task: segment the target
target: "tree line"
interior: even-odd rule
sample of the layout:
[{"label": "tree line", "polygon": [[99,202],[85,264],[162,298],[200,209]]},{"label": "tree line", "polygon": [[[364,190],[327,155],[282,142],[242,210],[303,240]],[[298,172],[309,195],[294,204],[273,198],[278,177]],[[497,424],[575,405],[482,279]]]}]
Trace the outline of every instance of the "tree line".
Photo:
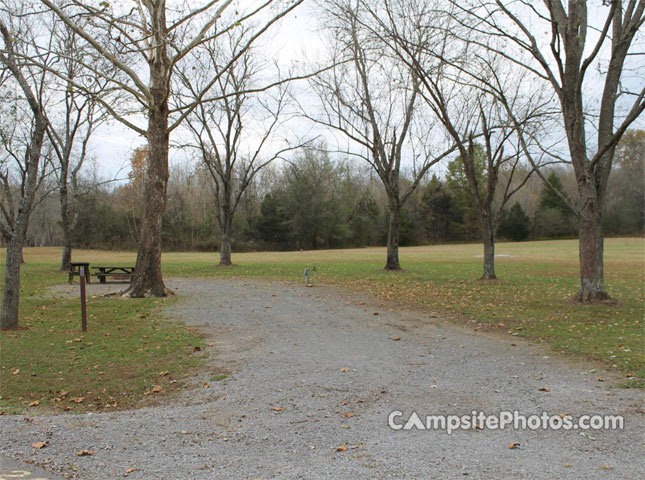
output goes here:
[{"label": "tree line", "polygon": [[[379,181],[368,168],[362,168],[350,159],[331,158],[326,145],[319,144],[295,151],[289,162],[267,168],[246,190],[228,235],[233,251],[243,251],[349,248],[387,245],[388,197]],[[400,246],[482,241],[477,207],[470,191],[459,159],[456,155],[448,162],[445,174],[430,174],[401,209]],[[141,156],[145,148],[134,151],[131,158],[132,169],[127,182],[117,186],[110,183],[90,190],[81,197],[72,236],[73,244],[80,248],[136,250],[143,200]],[[168,186],[168,197],[162,232],[164,251],[194,251],[215,252],[221,250],[222,233],[213,207],[216,196],[208,170],[198,161],[179,165],[172,170]],[[561,197],[570,198],[575,194],[575,176],[570,169],[558,165],[545,175],[560,195],[536,177],[527,182],[501,214],[496,236],[508,241],[534,240],[577,237],[577,220]],[[645,182],[639,180],[645,176],[645,130],[631,130],[623,137],[616,155],[616,167],[608,188],[607,212],[604,216],[603,229],[608,236],[645,235]],[[35,210],[27,241],[31,246],[52,246],[64,243],[57,195],[49,195]],[[412,180],[404,175],[401,182],[409,184]]]},{"label": "tree line", "polygon": [[[332,138],[327,152],[366,167],[379,183],[380,199],[385,210],[386,270],[401,269],[398,253],[404,223],[428,184],[431,169],[450,163],[445,188],[464,187],[471,210],[463,207],[484,245],[483,279],[495,279],[495,236],[513,218],[522,218],[517,194],[539,177],[566,210],[563,223],[577,227],[580,249],[580,285],[576,297],[581,302],[609,299],[604,280],[603,247],[605,212],[617,202],[609,196],[610,177],[620,140],[645,110],[645,77],[634,46],[639,44],[645,19],[645,0],[611,0],[597,7],[597,14],[589,15],[590,1],[576,0],[543,2],[492,0],[320,0],[312,4],[323,31],[324,53],[311,60],[286,67],[260,54],[259,41],[304,1],[258,0],[239,5],[231,0],[206,1],[179,7],[164,0],[124,3],[42,0],[27,3],[3,0],[0,6],[0,94],[2,98],[1,230],[7,249],[1,320],[3,329],[17,325],[20,263],[32,213],[49,192],[43,192],[55,177],[66,244],[62,267],[70,262],[73,226],[78,227],[80,197],[86,194],[79,180],[91,135],[103,121],[119,122],[147,141],[141,164],[141,212],[132,218],[138,251],[134,277],[127,294],[134,297],[168,295],[161,273],[161,251],[167,224],[178,217],[168,214],[170,192],[169,148],[195,152],[212,190],[214,217],[219,232],[220,264],[230,264],[235,222],[239,222],[249,191],[271,176],[264,170],[315,143],[315,137],[294,135],[294,117]],[[322,219],[335,227],[323,235],[313,224],[290,240],[296,243],[332,242],[347,236],[340,207]],[[291,179],[306,182],[299,167],[278,172],[287,183],[266,194],[281,201],[310,200],[303,191],[281,192]],[[551,175],[555,164],[567,165],[576,188],[566,194]],[[309,221],[289,219],[290,226]]]}]

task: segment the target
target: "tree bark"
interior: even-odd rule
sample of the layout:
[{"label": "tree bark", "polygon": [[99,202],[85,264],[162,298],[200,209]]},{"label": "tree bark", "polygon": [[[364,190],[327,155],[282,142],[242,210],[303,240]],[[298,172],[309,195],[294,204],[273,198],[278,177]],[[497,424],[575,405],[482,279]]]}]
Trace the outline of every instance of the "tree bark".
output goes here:
[{"label": "tree bark", "polygon": [[387,261],[385,266],[385,270],[400,270],[399,255],[400,216],[401,205],[398,199],[390,199],[389,206],[389,227],[387,245]]},{"label": "tree bark", "polygon": [[18,322],[19,301],[20,285],[20,270],[22,259],[22,255],[23,241],[20,235],[15,235],[7,240],[6,251],[6,262],[3,291],[2,306],[0,314],[0,328],[3,330],[18,327]]},{"label": "tree bark", "polygon": [[[67,174],[65,171],[65,185],[60,190],[61,216],[61,224],[63,235],[63,248],[60,271],[69,271],[71,262],[72,251],[71,232],[71,224],[69,216],[68,193],[66,184],[67,182]],[[64,175],[61,172],[61,177]]]},{"label": "tree bark", "polygon": [[64,233],[64,240],[62,256],[61,261],[61,266],[60,271],[69,271],[71,266],[72,254],[72,250],[71,239],[69,238],[69,234],[65,235]]},{"label": "tree bark", "polygon": [[[232,266],[231,251],[232,216],[231,212],[223,212],[222,222],[220,223],[221,227],[220,257],[220,266]],[[224,208],[227,208],[226,204]]]},{"label": "tree bark", "polygon": [[604,280],[604,264],[603,260],[604,244],[604,238],[602,230],[602,212],[593,200],[585,203],[581,211],[579,237],[580,286],[575,300],[582,302],[592,302],[606,300],[610,298],[606,290]]},{"label": "tree bark", "polygon": [[483,274],[480,280],[496,280],[497,278],[495,274],[495,248],[494,227],[491,223],[489,217],[485,216],[482,219],[482,234],[484,247],[484,251]]},{"label": "tree bark", "polygon": [[168,112],[167,105],[159,111],[150,114],[150,127],[148,133],[149,157],[144,193],[145,202],[140,227],[140,237],[135,272],[129,292],[130,296],[135,298],[152,296],[159,297],[165,296],[169,293],[164,286],[161,269],[161,246],[162,224],[166,201],[166,191],[168,179],[168,143],[167,124]]},{"label": "tree bark", "polygon": [[231,243],[230,234],[222,232],[220,246],[220,259],[219,266],[232,266],[231,251]]}]

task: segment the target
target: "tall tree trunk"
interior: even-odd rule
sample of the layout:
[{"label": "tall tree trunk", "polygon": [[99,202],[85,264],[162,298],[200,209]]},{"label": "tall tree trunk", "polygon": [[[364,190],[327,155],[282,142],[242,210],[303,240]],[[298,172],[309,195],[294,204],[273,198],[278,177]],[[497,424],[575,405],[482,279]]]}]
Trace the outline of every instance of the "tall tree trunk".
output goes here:
[{"label": "tall tree trunk", "polygon": [[482,224],[482,233],[484,248],[483,275],[480,280],[496,280],[497,278],[495,274],[495,248],[494,227],[490,220],[490,216],[483,215],[481,220]]},{"label": "tall tree trunk", "polygon": [[62,255],[61,260],[61,266],[60,271],[69,271],[71,266],[72,254],[72,247],[71,240],[69,232],[64,232],[64,238]]},{"label": "tall tree trunk", "polygon": [[391,198],[389,202],[389,227],[387,245],[387,261],[385,266],[385,270],[400,270],[399,255],[400,216],[400,212],[401,206],[398,198]]},{"label": "tall tree trunk", "polygon": [[6,329],[18,327],[19,296],[20,288],[20,270],[22,258],[23,239],[21,235],[14,235],[7,240],[6,253],[6,261],[2,301],[2,305],[0,315],[0,329]]},{"label": "tall tree trunk", "polygon": [[36,191],[38,187],[39,168],[42,150],[47,124],[47,120],[43,112],[42,107],[16,63],[13,51],[13,35],[9,32],[4,23],[0,21],[0,31],[4,40],[5,47],[8,53],[6,58],[3,54],[2,63],[9,69],[20,86],[28,102],[34,118],[30,141],[26,153],[26,171],[23,171],[24,179],[20,189],[22,195],[15,216],[11,220],[11,225],[4,225],[3,230],[10,229],[10,234],[5,236],[7,241],[5,275],[3,290],[2,306],[0,310],[0,329],[12,328],[18,325],[19,296],[20,292],[20,265],[24,262],[22,249],[27,235],[29,220],[33,208]]},{"label": "tall tree trunk", "polygon": [[219,266],[228,266],[232,265],[231,252],[231,227],[228,221],[225,221],[222,228],[220,246],[220,259]]},{"label": "tall tree trunk", "polygon": [[161,249],[163,216],[166,204],[166,192],[169,175],[168,166],[168,152],[169,148],[167,88],[165,82],[165,73],[168,61],[167,55],[161,54],[162,59],[155,58],[150,68],[152,101],[149,113],[147,136],[149,153],[144,189],[144,207],[140,225],[139,245],[135,270],[131,286],[126,292],[132,297],[167,296],[170,292],[164,286],[161,269]]},{"label": "tall tree trunk", "polygon": [[232,266],[231,253],[231,237],[234,212],[234,208],[232,208],[230,178],[228,181],[224,181],[223,197],[217,208],[218,222],[221,231],[220,246],[220,266]]},{"label": "tall tree trunk", "polygon": [[168,179],[168,140],[167,125],[168,113],[167,105],[161,111],[152,113],[150,117],[148,134],[149,156],[144,192],[145,199],[143,212],[140,224],[140,237],[135,272],[129,292],[131,297],[165,296],[169,293],[164,286],[161,269],[161,246],[162,224],[166,201],[166,191]]},{"label": "tall tree trunk", "polygon": [[[68,195],[66,184],[64,187],[60,188],[61,218],[61,224],[63,235],[63,248],[60,271],[68,271],[70,268],[72,254],[71,233],[71,224],[69,216]],[[65,178],[65,184],[67,181]]]},{"label": "tall tree trunk", "polygon": [[220,260],[219,265],[224,266],[228,266],[232,265],[231,252],[231,242],[230,237],[228,233],[222,233],[221,239],[220,250]]},{"label": "tall tree trunk", "polygon": [[576,299],[581,302],[590,302],[610,299],[605,287],[604,280],[604,266],[603,262],[604,240],[602,228],[602,212],[600,207],[588,196],[594,192],[587,192],[585,196],[581,191],[581,198],[587,199],[581,210],[579,237],[580,284]]}]

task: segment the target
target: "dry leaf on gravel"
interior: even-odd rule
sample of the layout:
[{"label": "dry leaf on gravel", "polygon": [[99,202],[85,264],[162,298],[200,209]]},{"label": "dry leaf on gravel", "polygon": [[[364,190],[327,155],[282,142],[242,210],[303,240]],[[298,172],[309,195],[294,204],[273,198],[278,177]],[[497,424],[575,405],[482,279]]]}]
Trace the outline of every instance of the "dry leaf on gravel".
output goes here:
[{"label": "dry leaf on gravel", "polygon": [[284,410],[284,408],[280,407],[272,407],[271,410],[274,411],[279,412]]},{"label": "dry leaf on gravel", "polygon": [[550,388],[545,386],[541,387],[538,388],[539,391],[550,392]]},{"label": "dry leaf on gravel", "polygon": [[345,452],[347,450],[347,446],[346,445],[343,445],[336,447],[335,451],[338,452]]},{"label": "dry leaf on gravel", "polygon": [[340,414],[341,417],[346,418],[350,418],[354,416],[354,413],[348,412],[346,413],[344,413]]},{"label": "dry leaf on gravel", "polygon": [[136,467],[130,467],[125,470],[125,476],[126,476],[131,473],[138,470],[137,469]]},{"label": "dry leaf on gravel", "polygon": [[95,454],[95,452],[91,450],[83,449],[76,453],[77,456],[90,456]]},{"label": "dry leaf on gravel", "polygon": [[41,449],[47,446],[48,446],[48,442],[47,442],[39,441],[41,442],[36,442],[30,445],[34,448],[37,449]]},{"label": "dry leaf on gravel", "polygon": [[511,449],[515,449],[520,447],[520,443],[512,443],[508,445],[508,448]]},{"label": "dry leaf on gravel", "polygon": [[156,385],[152,387],[151,392],[154,393],[158,393],[162,391],[162,387],[160,385]]},{"label": "dry leaf on gravel", "polygon": [[40,401],[39,400],[35,400],[28,404],[29,407],[34,407],[39,405],[40,403]]},{"label": "dry leaf on gravel", "polygon": [[349,371],[349,368],[348,367],[344,367],[340,369],[340,372],[344,373]]},{"label": "dry leaf on gravel", "polygon": [[400,341],[401,338],[399,337],[394,337],[392,338],[391,339],[391,340],[396,341]]}]

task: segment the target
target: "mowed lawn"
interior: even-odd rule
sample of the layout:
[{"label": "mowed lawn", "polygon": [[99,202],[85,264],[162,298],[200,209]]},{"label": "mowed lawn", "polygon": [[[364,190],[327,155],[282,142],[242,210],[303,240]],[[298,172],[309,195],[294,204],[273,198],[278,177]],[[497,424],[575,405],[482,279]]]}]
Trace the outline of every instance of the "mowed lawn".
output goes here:
[{"label": "mowed lawn", "polygon": [[[645,376],[644,357],[645,239],[639,238],[605,240],[605,277],[610,294],[618,301],[617,305],[579,305],[570,301],[578,285],[578,242],[573,240],[497,244],[497,282],[480,282],[482,246],[478,244],[429,246],[401,248],[402,272],[384,272],[385,248],[291,252],[233,253],[234,267],[217,267],[218,253],[164,253],[163,268],[165,276],[200,277],[254,277],[302,282],[304,267],[316,268],[314,282],[342,286],[415,307],[420,307],[456,322],[485,323],[505,334],[524,336],[551,345],[555,351],[588,357],[602,362],[624,374],[623,386],[642,386]],[[59,248],[35,248],[25,250],[21,325],[28,329],[1,333],[1,405],[7,411],[45,407],[79,410],[120,408],[153,401],[166,392],[181,387],[181,377],[201,362],[192,352],[201,342],[197,335],[181,325],[162,319],[158,308],[175,299],[148,299],[142,300],[93,298],[90,302],[90,332],[82,335],[78,328],[78,299],[41,298],[46,286],[66,282],[66,275],[58,270]],[[135,252],[74,251],[74,260],[100,264],[134,264]],[[160,394],[149,393],[156,384],[163,388]],[[36,400],[39,406],[25,407]],[[79,404],[71,399],[84,398]]]}]

